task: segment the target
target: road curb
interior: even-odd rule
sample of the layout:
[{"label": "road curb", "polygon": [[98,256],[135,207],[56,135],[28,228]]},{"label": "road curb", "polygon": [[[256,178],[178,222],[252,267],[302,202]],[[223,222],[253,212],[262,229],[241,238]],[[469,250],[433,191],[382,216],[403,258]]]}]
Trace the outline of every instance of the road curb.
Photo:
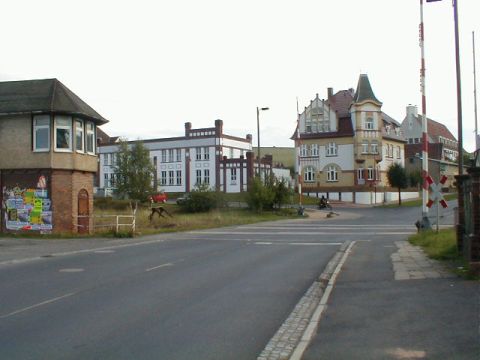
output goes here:
[{"label": "road curb", "polygon": [[328,263],[325,269],[315,282],[310,287],[278,330],[257,358],[257,360],[300,360],[308,345],[315,334],[322,314],[341,268],[356,241],[346,241],[339,249]]}]

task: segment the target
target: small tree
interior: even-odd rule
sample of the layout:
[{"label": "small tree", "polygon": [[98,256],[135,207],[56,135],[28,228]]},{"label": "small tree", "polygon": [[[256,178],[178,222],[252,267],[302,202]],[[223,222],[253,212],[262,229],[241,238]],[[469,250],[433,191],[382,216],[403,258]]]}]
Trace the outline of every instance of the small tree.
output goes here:
[{"label": "small tree", "polygon": [[249,189],[246,200],[249,208],[258,212],[261,212],[265,209],[272,209],[275,195],[273,190],[271,186],[266,186],[261,178],[257,176],[252,179],[250,184]]},{"label": "small tree", "polygon": [[120,150],[117,156],[117,163],[115,167],[116,187],[115,193],[120,197],[141,201],[146,201],[154,191],[152,183],[155,169],[150,159],[149,152],[144,146],[141,141],[137,141],[130,148],[126,141],[121,141],[119,146]]},{"label": "small tree", "polygon": [[395,163],[390,166],[387,173],[387,177],[389,182],[391,186],[396,188],[398,189],[399,199],[399,205],[401,205],[401,190],[402,188],[406,188],[408,186],[407,175],[405,170],[401,164]]},{"label": "small tree", "polygon": [[292,193],[292,191],[284,179],[280,180],[275,181],[273,186],[274,196],[273,203],[275,208],[280,209],[284,204],[288,203],[291,197]]}]

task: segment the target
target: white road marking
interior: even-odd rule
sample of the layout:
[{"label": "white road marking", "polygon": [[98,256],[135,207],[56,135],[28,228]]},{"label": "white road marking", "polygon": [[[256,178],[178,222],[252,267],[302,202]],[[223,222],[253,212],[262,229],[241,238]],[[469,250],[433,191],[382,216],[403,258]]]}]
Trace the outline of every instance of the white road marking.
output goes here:
[{"label": "white road marking", "polygon": [[254,242],[255,245],[287,245],[292,246],[290,245],[297,246],[322,246],[327,245],[327,246],[331,245],[338,246],[344,244],[339,242],[338,243],[328,242],[314,242],[316,243],[301,242]]},{"label": "white road marking", "polygon": [[83,271],[85,270],[82,268],[63,268],[65,269],[60,269],[59,272],[70,273],[84,272]]},{"label": "white road marking", "polygon": [[94,253],[100,254],[113,253],[116,251],[112,250],[96,250],[98,251],[94,251]]},{"label": "white road marking", "polygon": [[293,230],[290,232],[282,231],[284,232],[255,232],[233,231],[204,231],[192,232],[190,233],[201,235],[199,234],[216,235],[286,235],[290,236],[295,235],[295,236],[302,235],[360,235],[408,235],[416,233],[418,232],[413,229],[410,231],[394,231],[388,232],[388,231],[352,232],[335,232],[315,231],[309,232],[301,231],[297,231]]},{"label": "white road marking", "polygon": [[146,269],[145,272],[150,272],[150,271],[165,267],[169,267],[175,265],[172,263],[166,263],[164,264],[150,268]]},{"label": "white road marking", "polygon": [[11,313],[0,316],[0,319],[9,317],[38,307],[55,302],[56,301],[69,297],[75,294],[76,293],[69,293],[64,295],[48,300],[44,301],[40,303],[27,307],[11,312]]}]

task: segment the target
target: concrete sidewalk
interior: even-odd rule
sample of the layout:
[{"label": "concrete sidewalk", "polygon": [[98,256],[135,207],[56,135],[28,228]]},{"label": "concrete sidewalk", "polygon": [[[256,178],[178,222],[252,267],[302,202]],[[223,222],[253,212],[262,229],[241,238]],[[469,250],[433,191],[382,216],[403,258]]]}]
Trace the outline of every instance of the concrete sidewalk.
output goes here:
[{"label": "concrete sidewalk", "polygon": [[421,250],[405,242],[386,239],[367,242],[358,242],[353,248],[337,281],[319,325],[317,334],[304,354],[303,360],[331,359],[480,359],[479,309],[480,299],[479,282],[462,280],[451,273],[440,263],[427,259]]}]

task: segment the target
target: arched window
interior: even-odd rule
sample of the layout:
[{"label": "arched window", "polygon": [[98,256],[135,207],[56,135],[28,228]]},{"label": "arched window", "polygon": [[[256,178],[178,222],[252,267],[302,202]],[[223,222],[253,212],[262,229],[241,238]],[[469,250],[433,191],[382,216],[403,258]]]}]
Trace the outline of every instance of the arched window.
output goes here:
[{"label": "arched window", "polygon": [[304,169],[304,181],[307,182],[314,182],[315,180],[316,175],[316,171],[314,167],[310,166],[309,166]]}]

